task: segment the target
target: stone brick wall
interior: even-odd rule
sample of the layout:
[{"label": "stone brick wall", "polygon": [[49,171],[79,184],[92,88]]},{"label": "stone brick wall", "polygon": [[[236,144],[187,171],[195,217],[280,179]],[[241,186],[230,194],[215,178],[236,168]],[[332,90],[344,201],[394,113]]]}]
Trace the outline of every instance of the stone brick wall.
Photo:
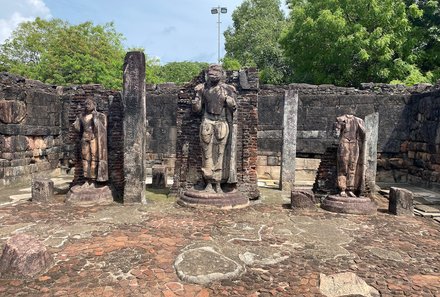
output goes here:
[{"label": "stone brick wall", "polygon": [[[236,72],[228,72],[227,82],[235,85],[239,94],[237,100],[237,122],[238,126],[237,145],[237,186],[240,191],[247,195],[251,200],[259,197],[259,191],[257,185],[257,174],[256,170],[257,160],[257,131],[258,115],[257,111],[258,103],[258,72],[254,69],[249,69],[240,73]],[[177,194],[186,189],[191,188],[202,181],[201,166],[201,152],[199,136],[199,129],[201,121],[201,116],[194,114],[191,110],[191,101],[194,96],[193,86],[204,81],[204,76],[202,73],[198,78],[180,90],[179,95],[177,115],[177,134],[176,159],[173,188],[172,193]]]},{"label": "stone brick wall", "polygon": [[414,93],[408,103],[404,121],[405,120],[409,134],[407,140],[401,143],[399,155],[386,160],[386,162],[381,162],[381,166],[387,169],[389,174],[399,181],[406,181],[420,185],[440,188],[440,84],[431,88]]},{"label": "stone brick wall", "polygon": [[147,85],[147,94],[146,98],[147,116],[149,139],[147,147],[147,171],[151,176],[151,170],[152,166],[158,164],[167,166],[169,175],[174,174],[174,167],[176,156],[177,126],[176,128],[177,105],[180,88],[171,82],[166,84]]},{"label": "stone brick wall", "polygon": [[56,86],[45,85],[39,82],[25,79],[21,77],[5,73],[0,73],[0,185],[3,186],[16,182],[30,179],[32,175],[47,175],[59,167],[59,161],[62,156],[62,140],[60,128],[60,117],[62,106],[58,96]]}]

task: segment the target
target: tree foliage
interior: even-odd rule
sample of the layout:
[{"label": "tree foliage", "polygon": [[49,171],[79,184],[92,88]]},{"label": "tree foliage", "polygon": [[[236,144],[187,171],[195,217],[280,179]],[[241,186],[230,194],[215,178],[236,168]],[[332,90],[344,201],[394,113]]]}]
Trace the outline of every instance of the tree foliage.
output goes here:
[{"label": "tree foliage", "polygon": [[361,82],[403,82],[410,84],[417,82],[429,81],[432,77],[431,73],[427,72],[418,64],[420,51],[418,47],[418,42],[414,37],[414,28],[411,20],[418,20],[423,13],[416,3],[407,3],[403,0],[320,0],[313,1],[300,0],[287,0],[291,11],[288,28],[282,36],[281,43],[289,63],[294,70],[292,80],[316,83],[332,83],[340,85],[357,85]]},{"label": "tree foliage", "polygon": [[436,80],[440,79],[440,2],[437,0],[405,0],[410,13],[409,15],[413,30],[412,33],[412,38],[414,46],[414,51],[416,58],[417,65],[419,65],[421,72],[429,74],[432,73],[432,80]]},{"label": "tree foliage", "polygon": [[405,80],[416,75],[418,80],[427,80],[420,70],[416,63],[416,56],[413,51],[415,43],[411,40],[412,28],[409,18],[410,14],[415,17],[421,14],[417,6],[408,7],[403,0],[288,0],[291,13],[288,28],[283,35],[281,43],[289,63],[294,70],[292,80],[315,83],[332,83],[340,85],[357,85],[361,82],[389,82],[393,80]]},{"label": "tree foliage", "polygon": [[233,25],[226,30],[224,34],[225,38],[225,46],[226,52],[225,59],[232,59],[237,61],[244,66],[256,66],[260,69],[262,81],[268,83],[283,83],[287,68],[285,65],[283,54],[278,41],[281,33],[285,25],[285,18],[280,6],[280,0],[246,0],[232,13]]},{"label": "tree foliage", "polygon": [[33,21],[21,23],[11,36],[0,48],[0,67],[3,71],[7,71],[45,82],[62,85],[69,84],[79,84],[98,83],[110,88],[120,88],[122,84],[122,67],[125,51],[122,44],[123,36],[115,30],[113,23],[102,25],[95,25],[91,22],[87,22],[77,25],[72,25],[59,19],[47,20],[38,18]]},{"label": "tree foliage", "polygon": [[180,85],[187,82],[191,81],[195,76],[199,75],[202,70],[208,68],[209,64],[202,62],[196,62],[184,61],[182,62],[171,62],[159,67],[157,67],[153,70],[154,74],[157,79],[155,83],[173,82]]}]

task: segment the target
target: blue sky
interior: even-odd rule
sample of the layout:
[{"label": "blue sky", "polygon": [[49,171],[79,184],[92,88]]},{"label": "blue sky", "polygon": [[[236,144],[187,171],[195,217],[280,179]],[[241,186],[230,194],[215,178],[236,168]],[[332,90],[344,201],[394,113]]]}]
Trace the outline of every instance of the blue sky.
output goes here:
[{"label": "blue sky", "polygon": [[[231,13],[243,0],[88,0],[0,0],[0,43],[10,36],[13,29],[22,21],[31,20],[38,16],[44,18],[60,18],[74,24],[92,20],[96,24],[102,24],[113,21],[118,32],[122,33],[126,37],[125,46],[130,47],[143,47],[148,55],[157,57],[164,63],[175,61],[192,61],[217,62],[217,16],[210,13],[211,8],[219,5],[228,8],[228,13],[220,15],[222,21],[221,28],[222,32],[232,24]],[[223,41],[223,35],[221,35],[221,55],[224,56]]]}]

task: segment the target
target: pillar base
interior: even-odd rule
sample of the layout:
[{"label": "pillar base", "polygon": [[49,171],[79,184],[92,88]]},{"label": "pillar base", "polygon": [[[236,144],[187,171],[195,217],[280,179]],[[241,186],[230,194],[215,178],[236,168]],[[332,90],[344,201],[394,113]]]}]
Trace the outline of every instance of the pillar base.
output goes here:
[{"label": "pillar base", "polygon": [[376,213],[377,207],[375,203],[368,198],[363,196],[359,197],[344,197],[337,195],[328,195],[324,200],[321,205],[322,208],[328,211],[338,213],[352,214],[363,215],[372,215]]}]

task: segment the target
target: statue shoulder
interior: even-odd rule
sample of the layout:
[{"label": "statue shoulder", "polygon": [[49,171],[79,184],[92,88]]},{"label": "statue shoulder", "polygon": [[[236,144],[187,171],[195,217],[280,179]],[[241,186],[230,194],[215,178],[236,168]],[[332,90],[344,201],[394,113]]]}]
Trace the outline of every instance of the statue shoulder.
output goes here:
[{"label": "statue shoulder", "polygon": [[205,87],[203,83],[199,83],[201,84],[196,85],[194,89],[196,92],[201,92],[203,91]]},{"label": "statue shoulder", "polygon": [[237,93],[237,92],[236,88],[232,85],[230,84],[222,83],[222,87],[226,89],[228,93]]}]

